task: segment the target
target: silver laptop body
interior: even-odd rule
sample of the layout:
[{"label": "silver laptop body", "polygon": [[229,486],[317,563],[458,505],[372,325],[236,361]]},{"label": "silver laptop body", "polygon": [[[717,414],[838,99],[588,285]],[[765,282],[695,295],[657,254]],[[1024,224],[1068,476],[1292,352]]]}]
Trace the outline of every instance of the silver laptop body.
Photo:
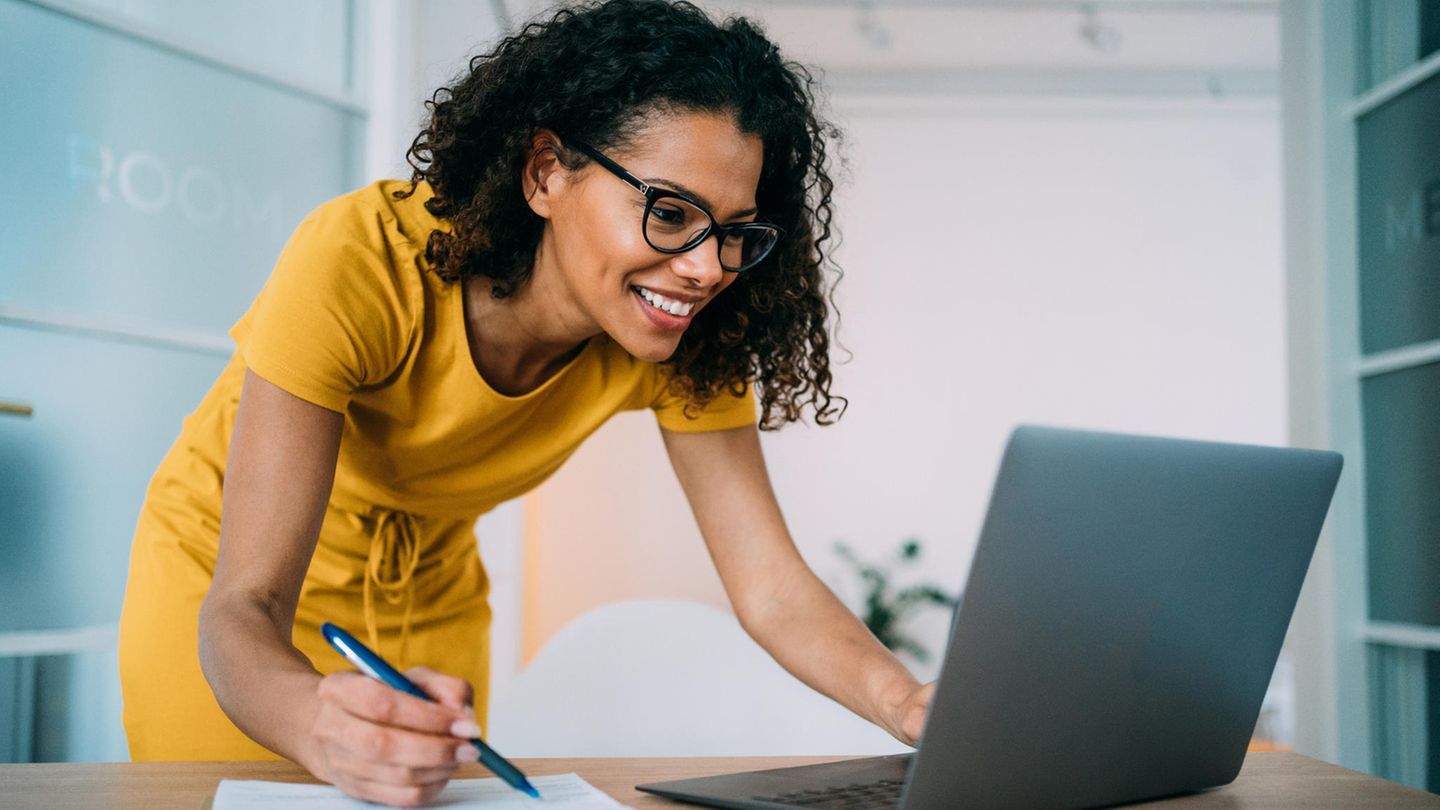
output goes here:
[{"label": "silver laptop body", "polygon": [[824,807],[977,808],[1087,808],[1173,795],[1229,784],[1240,768],[1342,466],[1337,453],[1022,426],[1012,433],[1000,466],[980,539],[956,616],[923,739],[917,753],[642,785],[638,789],[685,801],[730,808]]}]

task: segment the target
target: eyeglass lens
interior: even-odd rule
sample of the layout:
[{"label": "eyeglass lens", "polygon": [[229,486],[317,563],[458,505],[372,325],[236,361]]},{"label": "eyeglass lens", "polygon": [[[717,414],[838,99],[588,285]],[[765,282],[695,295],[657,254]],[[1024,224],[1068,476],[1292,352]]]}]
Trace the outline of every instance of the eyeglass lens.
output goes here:
[{"label": "eyeglass lens", "polygon": [[[650,207],[644,223],[644,235],[652,246],[665,251],[682,251],[692,247],[705,236],[705,231],[711,220],[704,211],[678,197],[665,197],[656,200]],[[775,243],[777,235],[772,228],[748,228],[729,231],[720,242],[720,264],[727,269],[736,270],[750,266],[764,257]]]}]

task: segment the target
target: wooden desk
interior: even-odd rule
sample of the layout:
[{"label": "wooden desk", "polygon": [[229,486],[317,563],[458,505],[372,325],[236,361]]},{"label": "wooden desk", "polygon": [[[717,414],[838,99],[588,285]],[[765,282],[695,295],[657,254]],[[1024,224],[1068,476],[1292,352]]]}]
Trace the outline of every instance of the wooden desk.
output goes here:
[{"label": "wooden desk", "polygon": [[[286,762],[230,762],[226,763],[133,763],[0,765],[0,809],[9,810],[23,808],[85,808],[89,810],[112,808],[202,810],[222,778],[314,782],[299,766]],[[1268,810],[1330,808],[1440,808],[1440,797],[1292,753],[1251,753],[1237,780],[1228,787],[1161,802],[1131,805],[1126,808],[1163,808],[1167,810],[1191,810],[1195,808],[1264,808]],[[679,808],[685,806],[633,790],[634,784],[736,771],[828,761],[837,757],[759,757],[751,758],[608,758],[515,760],[531,776],[575,772],[622,803],[637,808]],[[481,766],[461,766],[461,779],[490,776]]]}]

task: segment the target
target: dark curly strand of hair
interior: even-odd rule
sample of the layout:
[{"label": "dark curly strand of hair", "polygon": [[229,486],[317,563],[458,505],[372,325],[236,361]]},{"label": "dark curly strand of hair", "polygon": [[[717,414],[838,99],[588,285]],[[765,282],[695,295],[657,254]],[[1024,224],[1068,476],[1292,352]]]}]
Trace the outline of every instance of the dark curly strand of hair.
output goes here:
[{"label": "dark curly strand of hair", "polygon": [[[830,393],[828,314],[833,308],[833,283],[827,288],[822,268],[841,274],[825,251],[832,234],[832,181],[827,172],[827,139],[839,140],[839,131],[815,113],[815,80],[805,67],[782,59],[775,45],[748,19],[731,18],[718,25],[696,6],[682,0],[610,0],[564,8],[502,40],[491,52],[472,58],[467,73],[425,102],[432,116],[406,154],[414,173],[405,198],[424,179],[435,192],[426,209],[452,224],[454,235],[434,231],[425,252],[438,273],[450,283],[475,274],[490,277],[494,296],[507,297],[529,279],[544,223],[523,201],[521,172],[534,132],[543,127],[603,149],[620,146],[650,114],[672,112],[719,112],[733,116],[740,130],[763,141],[763,164],[756,203],[764,218],[782,227],[785,235],[770,255],[697,315],[667,363],[676,368],[672,385],[697,409],[727,389],[738,392],[753,379],[762,408],[761,429],[772,430],[800,419],[803,406],[812,406],[817,424],[831,424],[843,413],[846,399]],[[580,152],[562,148],[561,160],[572,170],[588,162]]]}]

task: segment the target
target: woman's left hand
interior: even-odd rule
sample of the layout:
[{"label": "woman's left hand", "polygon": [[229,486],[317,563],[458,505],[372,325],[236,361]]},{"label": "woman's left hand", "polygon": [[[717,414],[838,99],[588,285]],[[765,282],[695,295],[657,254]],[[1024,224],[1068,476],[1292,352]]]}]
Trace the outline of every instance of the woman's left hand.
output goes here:
[{"label": "woman's left hand", "polygon": [[918,742],[922,733],[935,687],[935,681],[927,684],[920,685],[902,697],[900,701],[892,705],[886,724],[887,730],[898,739],[908,745],[915,746]]}]

